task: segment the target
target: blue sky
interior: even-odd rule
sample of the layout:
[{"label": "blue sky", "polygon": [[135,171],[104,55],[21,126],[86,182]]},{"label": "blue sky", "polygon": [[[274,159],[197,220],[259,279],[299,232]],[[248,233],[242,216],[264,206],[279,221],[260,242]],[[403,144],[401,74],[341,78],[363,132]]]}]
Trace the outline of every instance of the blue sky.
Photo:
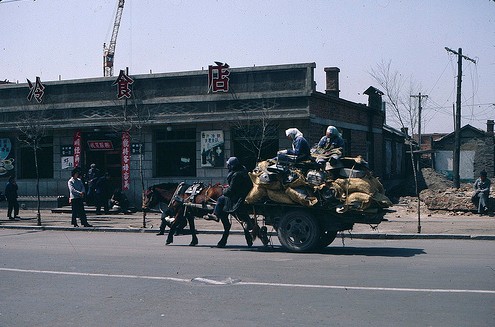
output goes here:
[{"label": "blue sky", "polygon": [[[452,105],[456,97],[457,58],[443,48],[463,49],[463,54],[477,60],[477,65],[463,61],[462,125],[470,124],[485,131],[487,119],[495,119],[495,2],[491,0],[447,0],[415,1],[385,0],[323,0],[319,1],[289,0],[229,0],[182,0],[126,0],[116,47],[115,71],[129,67],[131,74],[136,74],[199,70],[216,61],[226,62],[232,67],[241,67],[308,62],[316,62],[315,77],[318,91],[324,92],[325,82],[324,67],[340,67],[341,98],[366,104],[368,98],[361,93],[371,85],[378,86],[369,73],[381,62],[391,62],[392,68],[418,85],[418,91],[428,95],[428,100],[423,105],[423,133],[453,131]],[[76,79],[102,76],[103,43],[110,40],[117,0],[1,0],[0,5],[0,19],[3,31],[0,40],[0,80],[18,81],[22,83],[39,75],[43,81]]]}]

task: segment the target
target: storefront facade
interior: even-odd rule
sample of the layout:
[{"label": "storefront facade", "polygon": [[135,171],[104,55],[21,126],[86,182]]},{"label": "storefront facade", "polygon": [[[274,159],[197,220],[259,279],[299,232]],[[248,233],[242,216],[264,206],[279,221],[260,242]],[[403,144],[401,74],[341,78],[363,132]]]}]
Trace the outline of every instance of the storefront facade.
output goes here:
[{"label": "storefront facade", "polygon": [[201,181],[208,183],[224,182],[226,177],[225,160],[232,155],[238,156],[250,169],[259,160],[275,156],[277,150],[291,146],[284,133],[287,128],[298,127],[311,144],[316,143],[329,125],[334,125],[342,131],[346,144],[346,155],[352,156],[361,155],[367,159],[377,175],[381,176],[384,144],[383,135],[384,114],[380,107],[354,103],[338,97],[338,68],[327,68],[327,89],[325,93],[315,91],[314,73],[315,63],[239,68],[232,68],[218,62],[207,70],[160,74],[130,75],[123,72],[118,76],[64,81],[49,81],[37,83],[0,85],[0,178],[14,175],[18,178],[19,194],[36,195],[33,149],[23,143],[26,127],[35,122],[44,129],[37,154],[40,177],[40,195],[67,195],[67,181],[74,166],[87,170],[92,162],[110,174],[114,188],[122,188],[133,202],[139,204],[141,196],[141,172],[145,187],[162,182]]}]

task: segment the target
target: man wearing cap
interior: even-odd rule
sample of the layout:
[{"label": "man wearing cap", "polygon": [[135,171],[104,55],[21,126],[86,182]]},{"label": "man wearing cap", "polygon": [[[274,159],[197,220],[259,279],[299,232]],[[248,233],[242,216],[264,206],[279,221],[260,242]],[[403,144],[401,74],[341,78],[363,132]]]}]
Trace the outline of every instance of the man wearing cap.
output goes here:
[{"label": "man wearing cap", "polygon": [[237,157],[230,157],[227,161],[228,174],[227,179],[228,187],[225,188],[222,196],[220,196],[214,209],[213,213],[203,217],[207,220],[214,220],[218,222],[221,218],[223,223],[228,216],[228,214],[236,211],[244,201],[245,198],[252,188],[252,183],[247,171],[246,167],[241,164]]},{"label": "man wearing cap", "polygon": [[487,177],[487,172],[483,170],[480,174],[480,177],[475,181],[474,185],[474,194],[472,198],[473,202],[477,205],[478,214],[485,214],[488,210],[488,202],[490,190],[491,182]]}]

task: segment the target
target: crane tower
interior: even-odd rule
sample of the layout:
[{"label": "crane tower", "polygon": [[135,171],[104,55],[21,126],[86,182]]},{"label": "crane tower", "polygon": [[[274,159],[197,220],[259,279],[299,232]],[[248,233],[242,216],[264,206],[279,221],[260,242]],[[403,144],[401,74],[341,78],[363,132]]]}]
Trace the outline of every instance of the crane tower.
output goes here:
[{"label": "crane tower", "polygon": [[111,38],[110,42],[108,46],[104,43],[103,48],[104,48],[103,63],[103,70],[104,76],[113,76],[113,69],[115,50],[117,37],[119,29],[125,0],[118,0],[118,5],[117,9]]}]

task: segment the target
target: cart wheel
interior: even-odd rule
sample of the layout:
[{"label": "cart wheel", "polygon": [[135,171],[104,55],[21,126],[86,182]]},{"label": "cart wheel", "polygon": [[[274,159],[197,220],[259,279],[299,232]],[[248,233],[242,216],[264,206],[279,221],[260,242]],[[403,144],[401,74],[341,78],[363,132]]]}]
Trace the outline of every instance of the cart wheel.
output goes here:
[{"label": "cart wheel", "polygon": [[320,235],[318,247],[320,248],[324,248],[331,244],[335,239],[337,235],[337,231],[322,231]]},{"label": "cart wheel", "polygon": [[313,250],[318,246],[320,238],[320,229],[314,218],[310,213],[303,211],[291,211],[281,218],[278,228],[278,237],[281,244],[290,251],[295,252],[307,252]]}]

